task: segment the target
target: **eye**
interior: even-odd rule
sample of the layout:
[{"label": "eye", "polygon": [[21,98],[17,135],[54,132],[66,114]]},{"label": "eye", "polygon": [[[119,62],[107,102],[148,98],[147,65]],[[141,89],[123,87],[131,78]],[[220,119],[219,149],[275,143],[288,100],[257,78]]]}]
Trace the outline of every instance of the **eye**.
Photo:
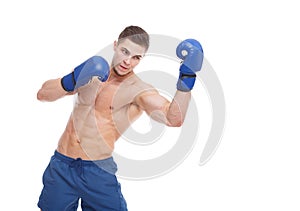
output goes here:
[{"label": "eye", "polygon": [[127,49],[123,48],[121,50],[122,54],[126,55],[126,56],[130,55],[129,51]]},{"label": "eye", "polygon": [[140,60],[142,57],[138,55],[131,57],[135,60]]}]

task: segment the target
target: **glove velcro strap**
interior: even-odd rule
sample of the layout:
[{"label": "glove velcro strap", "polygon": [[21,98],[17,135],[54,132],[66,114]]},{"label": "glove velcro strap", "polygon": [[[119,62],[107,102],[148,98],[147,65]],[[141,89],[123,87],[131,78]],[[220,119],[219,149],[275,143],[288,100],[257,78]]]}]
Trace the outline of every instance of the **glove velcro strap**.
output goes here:
[{"label": "glove velcro strap", "polygon": [[194,75],[188,74],[180,73],[179,78],[177,82],[177,89],[184,92],[187,92],[192,90],[194,86],[196,78],[196,74],[192,74]]},{"label": "glove velcro strap", "polygon": [[74,91],[76,83],[75,77],[74,75],[74,71],[69,74],[65,76],[61,79],[61,84],[64,90],[68,92]]}]

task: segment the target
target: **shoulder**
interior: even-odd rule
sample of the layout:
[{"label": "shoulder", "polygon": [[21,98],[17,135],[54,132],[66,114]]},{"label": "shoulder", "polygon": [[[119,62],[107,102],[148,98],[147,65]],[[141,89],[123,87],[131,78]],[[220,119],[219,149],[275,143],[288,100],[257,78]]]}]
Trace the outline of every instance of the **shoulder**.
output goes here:
[{"label": "shoulder", "polygon": [[127,96],[131,96],[132,103],[136,105],[141,104],[137,102],[139,102],[146,96],[156,94],[154,95],[158,94],[158,92],[155,87],[148,83],[143,80],[135,74],[125,80],[120,88],[120,89],[123,94],[125,90],[125,92]]},{"label": "shoulder", "polygon": [[162,96],[160,94],[158,90],[150,84],[137,77],[137,75],[135,81],[133,85],[138,91],[135,95],[133,103],[138,106],[143,110],[151,110],[152,108],[157,110],[157,109],[165,106],[169,104],[169,101]]},{"label": "shoulder", "polygon": [[139,77],[136,74],[126,80],[126,82],[125,82],[128,87],[130,87],[131,91],[133,91],[134,92],[136,96],[138,96],[145,93],[158,93],[158,92],[155,87],[154,87],[150,84],[146,82]]}]

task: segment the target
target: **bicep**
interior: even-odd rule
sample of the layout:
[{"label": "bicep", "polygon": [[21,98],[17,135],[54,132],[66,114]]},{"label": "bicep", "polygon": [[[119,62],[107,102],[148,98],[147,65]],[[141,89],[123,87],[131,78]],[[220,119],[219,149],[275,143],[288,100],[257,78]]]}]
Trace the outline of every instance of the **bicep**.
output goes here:
[{"label": "bicep", "polygon": [[162,96],[156,91],[150,91],[152,92],[148,92],[144,93],[137,97],[136,102],[139,107],[143,110],[153,119],[159,122],[166,124],[168,124],[167,115],[168,110],[170,105],[170,101],[166,99],[166,98]]}]

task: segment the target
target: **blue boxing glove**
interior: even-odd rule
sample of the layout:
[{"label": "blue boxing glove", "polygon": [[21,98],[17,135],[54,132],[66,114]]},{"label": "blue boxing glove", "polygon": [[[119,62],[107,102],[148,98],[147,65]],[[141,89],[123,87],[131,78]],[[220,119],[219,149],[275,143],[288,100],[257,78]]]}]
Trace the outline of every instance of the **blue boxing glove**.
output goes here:
[{"label": "blue boxing glove", "polygon": [[203,60],[203,50],[201,45],[197,40],[193,39],[186,39],[179,44],[176,49],[176,53],[179,58],[183,60],[183,61],[180,67],[180,71],[179,78],[177,84],[177,89],[181,91],[187,92],[193,89],[196,78],[196,72],[200,71],[202,66]]},{"label": "blue boxing glove", "polygon": [[71,92],[80,87],[86,84],[91,80],[93,76],[98,76],[99,80],[103,82],[107,80],[110,72],[110,68],[108,63],[107,62],[103,57],[99,56],[93,56],[75,68],[74,71],[69,74],[65,76],[61,79],[61,84],[64,90],[68,92]]}]

